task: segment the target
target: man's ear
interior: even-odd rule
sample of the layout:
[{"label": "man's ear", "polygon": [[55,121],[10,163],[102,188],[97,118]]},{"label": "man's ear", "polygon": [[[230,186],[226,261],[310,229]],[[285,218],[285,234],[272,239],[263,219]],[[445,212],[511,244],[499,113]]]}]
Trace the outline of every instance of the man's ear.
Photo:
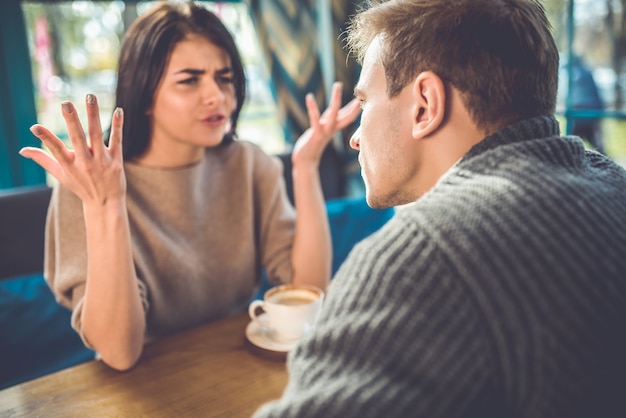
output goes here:
[{"label": "man's ear", "polygon": [[446,93],[445,86],[441,78],[436,74],[430,71],[426,71],[419,74],[413,82],[414,105],[412,134],[414,138],[423,138],[427,137],[437,130],[441,125],[444,119],[446,106]]}]

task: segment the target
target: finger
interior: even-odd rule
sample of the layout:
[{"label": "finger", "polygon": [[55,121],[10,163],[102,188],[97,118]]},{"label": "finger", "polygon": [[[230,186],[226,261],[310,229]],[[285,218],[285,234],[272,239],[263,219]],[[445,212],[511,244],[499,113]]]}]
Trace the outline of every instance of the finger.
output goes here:
[{"label": "finger", "polygon": [[319,124],[320,116],[320,112],[315,99],[312,93],[308,93],[305,98],[308,116],[309,118],[310,124],[313,128]]},{"label": "finger", "polygon": [[40,125],[36,124],[30,128],[31,133],[41,140],[42,142],[58,162],[65,164],[69,164],[72,157],[64,142],[46,128]]},{"label": "finger", "polygon": [[63,170],[60,164],[55,159],[40,148],[32,147],[24,147],[18,152],[22,156],[31,159],[51,174],[58,180],[61,181],[63,176]]},{"label": "finger", "polygon": [[334,82],[332,87],[331,100],[329,105],[329,109],[332,109],[338,111],[340,107],[341,103],[342,89],[343,84],[340,82]]},{"label": "finger", "polygon": [[99,156],[103,154],[104,150],[104,144],[102,138],[102,131],[99,113],[99,108],[96,96],[93,94],[87,94],[86,99],[86,104],[88,123],[88,136],[92,151],[95,156]]},{"label": "finger", "polygon": [[352,100],[339,111],[337,117],[337,129],[343,129],[355,120],[361,111],[360,104],[360,100],[356,98]]},{"label": "finger", "polygon": [[122,107],[118,107],[114,110],[111,125],[111,130],[109,140],[109,148],[114,155],[122,152],[123,127],[124,115]]},{"label": "finger", "polygon": [[341,104],[342,82],[334,82],[331,91],[331,97],[328,108],[323,113],[321,118],[323,122],[331,121],[335,120],[337,113],[339,110]]},{"label": "finger", "polygon": [[62,103],[62,114],[66,122],[66,126],[68,130],[68,135],[73,148],[77,156],[84,158],[90,158],[91,156],[86,140],[85,134],[79,119],[75,108],[71,102],[67,101]]}]

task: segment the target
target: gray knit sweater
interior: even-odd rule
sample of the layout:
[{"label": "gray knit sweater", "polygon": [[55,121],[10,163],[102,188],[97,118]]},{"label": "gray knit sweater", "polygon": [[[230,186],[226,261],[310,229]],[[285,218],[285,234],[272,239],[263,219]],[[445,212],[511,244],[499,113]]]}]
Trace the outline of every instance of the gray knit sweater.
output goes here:
[{"label": "gray knit sweater", "polygon": [[301,342],[288,356],[290,380],[282,399],[261,408],[254,417],[473,417],[524,418],[626,417],[626,297],[626,172],[600,154],[585,151],[579,138],[559,137],[558,122],[552,117],[532,119],[509,127],[481,141],[426,195],[399,213],[374,235],[358,244],[337,273],[316,332]]}]

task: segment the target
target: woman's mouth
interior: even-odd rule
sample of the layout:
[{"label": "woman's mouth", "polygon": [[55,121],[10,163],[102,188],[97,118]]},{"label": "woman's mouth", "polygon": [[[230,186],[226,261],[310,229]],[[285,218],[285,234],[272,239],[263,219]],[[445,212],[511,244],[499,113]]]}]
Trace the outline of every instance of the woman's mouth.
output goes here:
[{"label": "woman's mouth", "polygon": [[212,126],[216,126],[220,125],[224,123],[225,119],[224,115],[218,114],[220,115],[212,115],[202,119],[202,123]]}]

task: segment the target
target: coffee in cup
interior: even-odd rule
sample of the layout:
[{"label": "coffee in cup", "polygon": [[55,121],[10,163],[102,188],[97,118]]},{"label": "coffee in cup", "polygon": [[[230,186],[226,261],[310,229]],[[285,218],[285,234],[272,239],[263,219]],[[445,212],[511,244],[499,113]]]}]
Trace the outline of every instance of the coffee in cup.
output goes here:
[{"label": "coffee in cup", "polygon": [[268,334],[271,338],[279,342],[292,342],[301,338],[313,328],[321,311],[322,303],[325,295],[321,289],[313,286],[288,284],[274,287],[265,293],[263,300],[255,300],[249,306],[249,314],[251,319],[259,324]]}]

